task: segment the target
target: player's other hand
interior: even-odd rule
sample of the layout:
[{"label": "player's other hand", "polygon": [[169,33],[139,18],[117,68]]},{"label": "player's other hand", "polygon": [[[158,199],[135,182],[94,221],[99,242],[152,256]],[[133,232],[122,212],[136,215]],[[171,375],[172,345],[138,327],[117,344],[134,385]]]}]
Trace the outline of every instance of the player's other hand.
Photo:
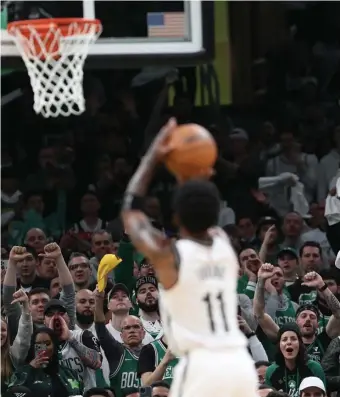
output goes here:
[{"label": "player's other hand", "polygon": [[173,148],[168,142],[172,132],[177,126],[177,122],[175,118],[170,118],[168,122],[163,126],[158,134],[152,143],[147,152],[146,157],[151,156],[152,159],[160,163]]},{"label": "player's other hand", "polygon": [[272,277],[274,273],[274,266],[270,264],[266,263],[260,267],[260,268],[258,272],[258,278],[260,279],[267,280],[267,279]]}]

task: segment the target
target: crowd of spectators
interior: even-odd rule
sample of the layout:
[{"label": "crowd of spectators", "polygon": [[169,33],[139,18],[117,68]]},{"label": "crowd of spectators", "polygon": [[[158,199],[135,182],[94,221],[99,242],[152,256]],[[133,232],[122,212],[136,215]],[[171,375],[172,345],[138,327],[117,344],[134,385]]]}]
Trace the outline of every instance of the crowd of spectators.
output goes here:
[{"label": "crowd of spectators", "polygon": [[[22,113],[22,128],[32,132],[28,140],[2,142],[1,171],[1,261],[2,305],[1,336],[1,386],[3,395],[46,396],[167,397],[177,359],[168,348],[159,312],[158,283],[151,263],[135,250],[124,230],[119,214],[122,197],[128,181],[151,139],[169,116],[175,116],[179,123],[198,122],[210,129],[218,145],[219,154],[213,179],[220,191],[221,201],[219,224],[228,234],[239,259],[239,326],[249,340],[249,349],[259,376],[259,394],[264,397],[280,397],[340,396],[340,110],[332,85],[325,84],[330,72],[325,66],[326,57],[339,64],[339,43],[319,42],[310,47],[300,38],[269,54],[270,67],[278,73],[270,75],[268,100],[276,100],[264,106],[260,114],[269,113],[252,129],[232,118],[201,111],[193,105],[193,93],[183,90],[173,70],[158,75],[137,89],[129,88],[131,73],[117,72],[107,80],[91,74],[86,81],[86,113],[78,118],[49,122],[34,116],[25,92],[17,107]],[[172,218],[171,199],[176,180],[164,169],[159,168],[143,208],[155,226],[172,238],[177,239],[177,230]],[[98,264],[106,253],[116,253],[123,261],[110,274],[105,294],[96,291]],[[173,106],[167,107],[168,90],[173,85],[177,88]],[[289,62],[281,62],[284,53]]]}]

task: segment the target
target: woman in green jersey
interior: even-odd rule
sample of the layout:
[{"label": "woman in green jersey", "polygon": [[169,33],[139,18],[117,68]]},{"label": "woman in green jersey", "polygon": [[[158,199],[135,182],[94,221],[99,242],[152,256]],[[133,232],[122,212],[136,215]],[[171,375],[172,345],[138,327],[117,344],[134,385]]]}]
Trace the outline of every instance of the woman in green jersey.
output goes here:
[{"label": "woman in green jersey", "polygon": [[322,368],[320,364],[314,361],[308,359],[305,347],[303,343],[300,331],[295,323],[287,323],[279,329],[279,346],[277,355],[274,363],[268,367],[265,377],[265,383],[279,390],[288,393],[290,397],[299,397],[299,386],[301,382],[305,377],[314,376],[319,378],[326,384],[325,376]]}]

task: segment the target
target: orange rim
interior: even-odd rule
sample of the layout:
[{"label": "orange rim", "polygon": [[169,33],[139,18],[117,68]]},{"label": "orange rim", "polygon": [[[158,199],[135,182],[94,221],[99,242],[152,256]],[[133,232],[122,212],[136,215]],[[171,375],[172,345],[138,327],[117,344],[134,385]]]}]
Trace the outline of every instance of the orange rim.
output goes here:
[{"label": "orange rim", "polygon": [[37,32],[43,37],[48,31],[52,25],[58,26],[59,30],[63,36],[68,36],[68,28],[72,23],[76,23],[79,25],[91,24],[97,27],[96,31],[99,32],[101,29],[101,22],[97,19],[71,18],[48,18],[44,19],[26,20],[12,22],[8,23],[7,28],[8,33],[12,34],[11,32],[12,28],[19,28],[21,33],[26,36],[26,33],[30,32],[28,26],[34,27]]}]

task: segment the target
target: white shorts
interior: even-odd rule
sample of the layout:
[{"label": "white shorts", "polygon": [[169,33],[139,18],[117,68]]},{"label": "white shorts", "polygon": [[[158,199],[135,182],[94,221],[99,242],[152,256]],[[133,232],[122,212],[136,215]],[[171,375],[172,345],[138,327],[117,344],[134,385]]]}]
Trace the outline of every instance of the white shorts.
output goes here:
[{"label": "white shorts", "polygon": [[171,386],[170,397],[205,397],[209,396],[214,397],[258,397],[257,389],[258,385],[258,379],[253,360],[247,350],[243,348],[236,348],[234,349],[220,351],[208,350],[197,350],[182,358],[174,370],[174,378]]}]

